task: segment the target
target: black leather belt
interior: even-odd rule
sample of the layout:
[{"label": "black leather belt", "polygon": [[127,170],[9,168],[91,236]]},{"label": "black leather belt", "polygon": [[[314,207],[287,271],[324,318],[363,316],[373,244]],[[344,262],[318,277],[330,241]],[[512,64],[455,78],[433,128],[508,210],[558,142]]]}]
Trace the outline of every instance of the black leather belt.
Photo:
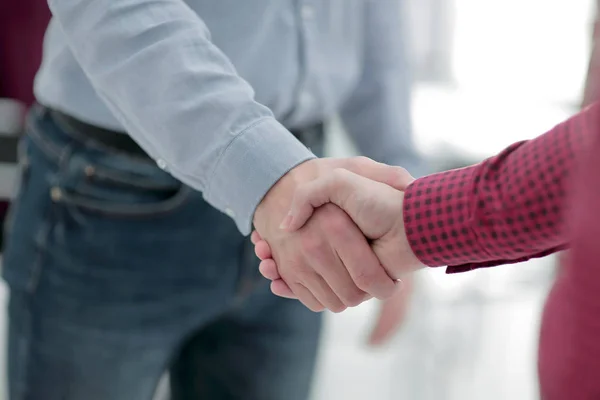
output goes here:
[{"label": "black leather belt", "polygon": [[[69,115],[53,109],[47,109],[55,122],[70,130],[72,134],[80,136],[82,140],[92,140],[106,147],[129,154],[139,156],[148,157],[147,153],[128,135],[123,132],[114,131],[83,122]],[[291,130],[292,134],[309,148],[316,146],[322,146],[324,135],[324,128],[323,124],[317,124],[312,127],[306,129],[296,130]]]},{"label": "black leather belt", "polygon": [[83,122],[69,115],[53,109],[49,109],[50,116],[57,124],[69,130],[69,134],[74,135],[76,139],[87,140],[91,140],[109,148],[132,155],[148,157],[147,153],[128,135],[122,132],[107,129]]}]

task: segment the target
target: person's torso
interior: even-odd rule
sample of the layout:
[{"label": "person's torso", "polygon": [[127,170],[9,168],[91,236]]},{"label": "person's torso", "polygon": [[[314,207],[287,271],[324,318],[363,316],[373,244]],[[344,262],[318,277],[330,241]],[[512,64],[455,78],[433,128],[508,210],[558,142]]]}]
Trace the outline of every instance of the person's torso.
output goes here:
[{"label": "person's torso", "polygon": [[[255,90],[257,101],[271,108],[278,119],[289,127],[299,127],[321,121],[337,111],[353,90],[361,74],[363,60],[364,4],[370,0],[254,0],[250,2],[235,0],[186,0],[187,4],[203,19],[211,33],[213,43],[227,55],[241,76],[249,82]],[[73,114],[89,122],[112,129],[120,129],[120,125],[98,96],[69,49],[66,37],[54,19],[50,24],[46,36],[43,63],[36,80],[36,96],[41,103]]]}]

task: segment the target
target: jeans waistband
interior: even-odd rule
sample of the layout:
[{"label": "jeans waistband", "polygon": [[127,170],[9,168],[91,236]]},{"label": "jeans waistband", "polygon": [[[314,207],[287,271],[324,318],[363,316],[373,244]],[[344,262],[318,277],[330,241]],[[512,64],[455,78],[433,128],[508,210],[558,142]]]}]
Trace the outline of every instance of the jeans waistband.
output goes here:
[{"label": "jeans waistband", "polygon": [[[147,153],[128,135],[124,132],[119,132],[89,124],[57,110],[46,108],[46,110],[54,121],[60,125],[69,129],[69,131],[76,135],[78,134],[82,136],[80,139],[86,141],[90,140],[104,146],[117,151],[140,157],[148,157]],[[309,147],[323,141],[324,135],[324,125],[320,123],[307,128],[298,130],[291,130],[291,133],[301,142]]]},{"label": "jeans waistband", "polygon": [[123,132],[114,131],[83,122],[69,115],[54,109],[48,109],[50,117],[57,123],[62,126],[67,128],[73,135],[81,135],[81,139],[86,141],[90,140],[112,149],[122,152],[137,156],[148,157],[146,152],[129,136]]}]

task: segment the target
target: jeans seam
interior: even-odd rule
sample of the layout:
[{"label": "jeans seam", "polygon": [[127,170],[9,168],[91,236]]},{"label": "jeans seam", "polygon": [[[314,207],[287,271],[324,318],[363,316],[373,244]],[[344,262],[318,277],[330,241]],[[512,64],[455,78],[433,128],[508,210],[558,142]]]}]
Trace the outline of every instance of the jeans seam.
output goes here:
[{"label": "jeans seam", "polygon": [[[38,287],[41,278],[43,266],[43,258],[47,251],[47,247],[48,239],[54,223],[53,212],[54,214],[53,204],[50,199],[48,206],[43,215],[43,221],[34,239],[37,252],[27,286],[27,293],[34,294]],[[72,145],[67,145],[58,153],[57,168],[60,174],[66,164],[66,161],[72,152]],[[53,182],[50,182],[50,186],[53,187]]]},{"label": "jeans seam", "polygon": [[[26,320],[19,325],[19,330],[17,339],[17,353],[15,357],[17,361],[18,370],[16,371],[17,377],[16,381],[8,382],[10,387],[9,392],[9,396],[15,395],[13,400],[21,400],[26,398],[28,387],[28,379],[30,372],[31,361],[32,331],[32,300],[30,295],[26,292],[20,292],[22,308],[25,308],[25,315],[20,317]],[[9,323],[14,323],[14,316],[12,315],[15,311],[13,305],[10,305],[10,313],[9,317],[12,322]],[[13,302],[16,294],[11,292],[11,298],[8,302]],[[24,312],[21,308],[18,312]]]},{"label": "jeans seam", "polygon": [[81,200],[77,194],[71,194],[63,190],[61,198],[58,202],[63,204],[74,212],[80,214],[78,208],[94,214],[110,217],[121,218],[128,220],[142,219],[150,217],[154,218],[170,214],[178,210],[188,199],[191,190],[183,185],[176,195],[165,201],[155,204],[129,204],[101,205],[101,201],[87,200]]}]

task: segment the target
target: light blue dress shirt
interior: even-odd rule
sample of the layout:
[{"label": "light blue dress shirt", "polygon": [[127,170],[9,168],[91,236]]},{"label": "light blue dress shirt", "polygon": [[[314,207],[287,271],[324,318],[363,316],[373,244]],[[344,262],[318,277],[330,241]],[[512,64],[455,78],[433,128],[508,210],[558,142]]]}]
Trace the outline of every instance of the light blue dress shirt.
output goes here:
[{"label": "light blue dress shirt", "polygon": [[249,234],[255,208],[273,184],[290,169],[313,156],[287,129],[305,127],[339,113],[361,152],[379,161],[410,167],[417,161],[410,135],[409,91],[400,0],[48,0],[53,17],[47,32],[42,66],[36,79],[35,92],[39,102],[92,124],[126,132],[163,167],[186,184],[202,192],[208,203],[232,217],[242,233]]}]

